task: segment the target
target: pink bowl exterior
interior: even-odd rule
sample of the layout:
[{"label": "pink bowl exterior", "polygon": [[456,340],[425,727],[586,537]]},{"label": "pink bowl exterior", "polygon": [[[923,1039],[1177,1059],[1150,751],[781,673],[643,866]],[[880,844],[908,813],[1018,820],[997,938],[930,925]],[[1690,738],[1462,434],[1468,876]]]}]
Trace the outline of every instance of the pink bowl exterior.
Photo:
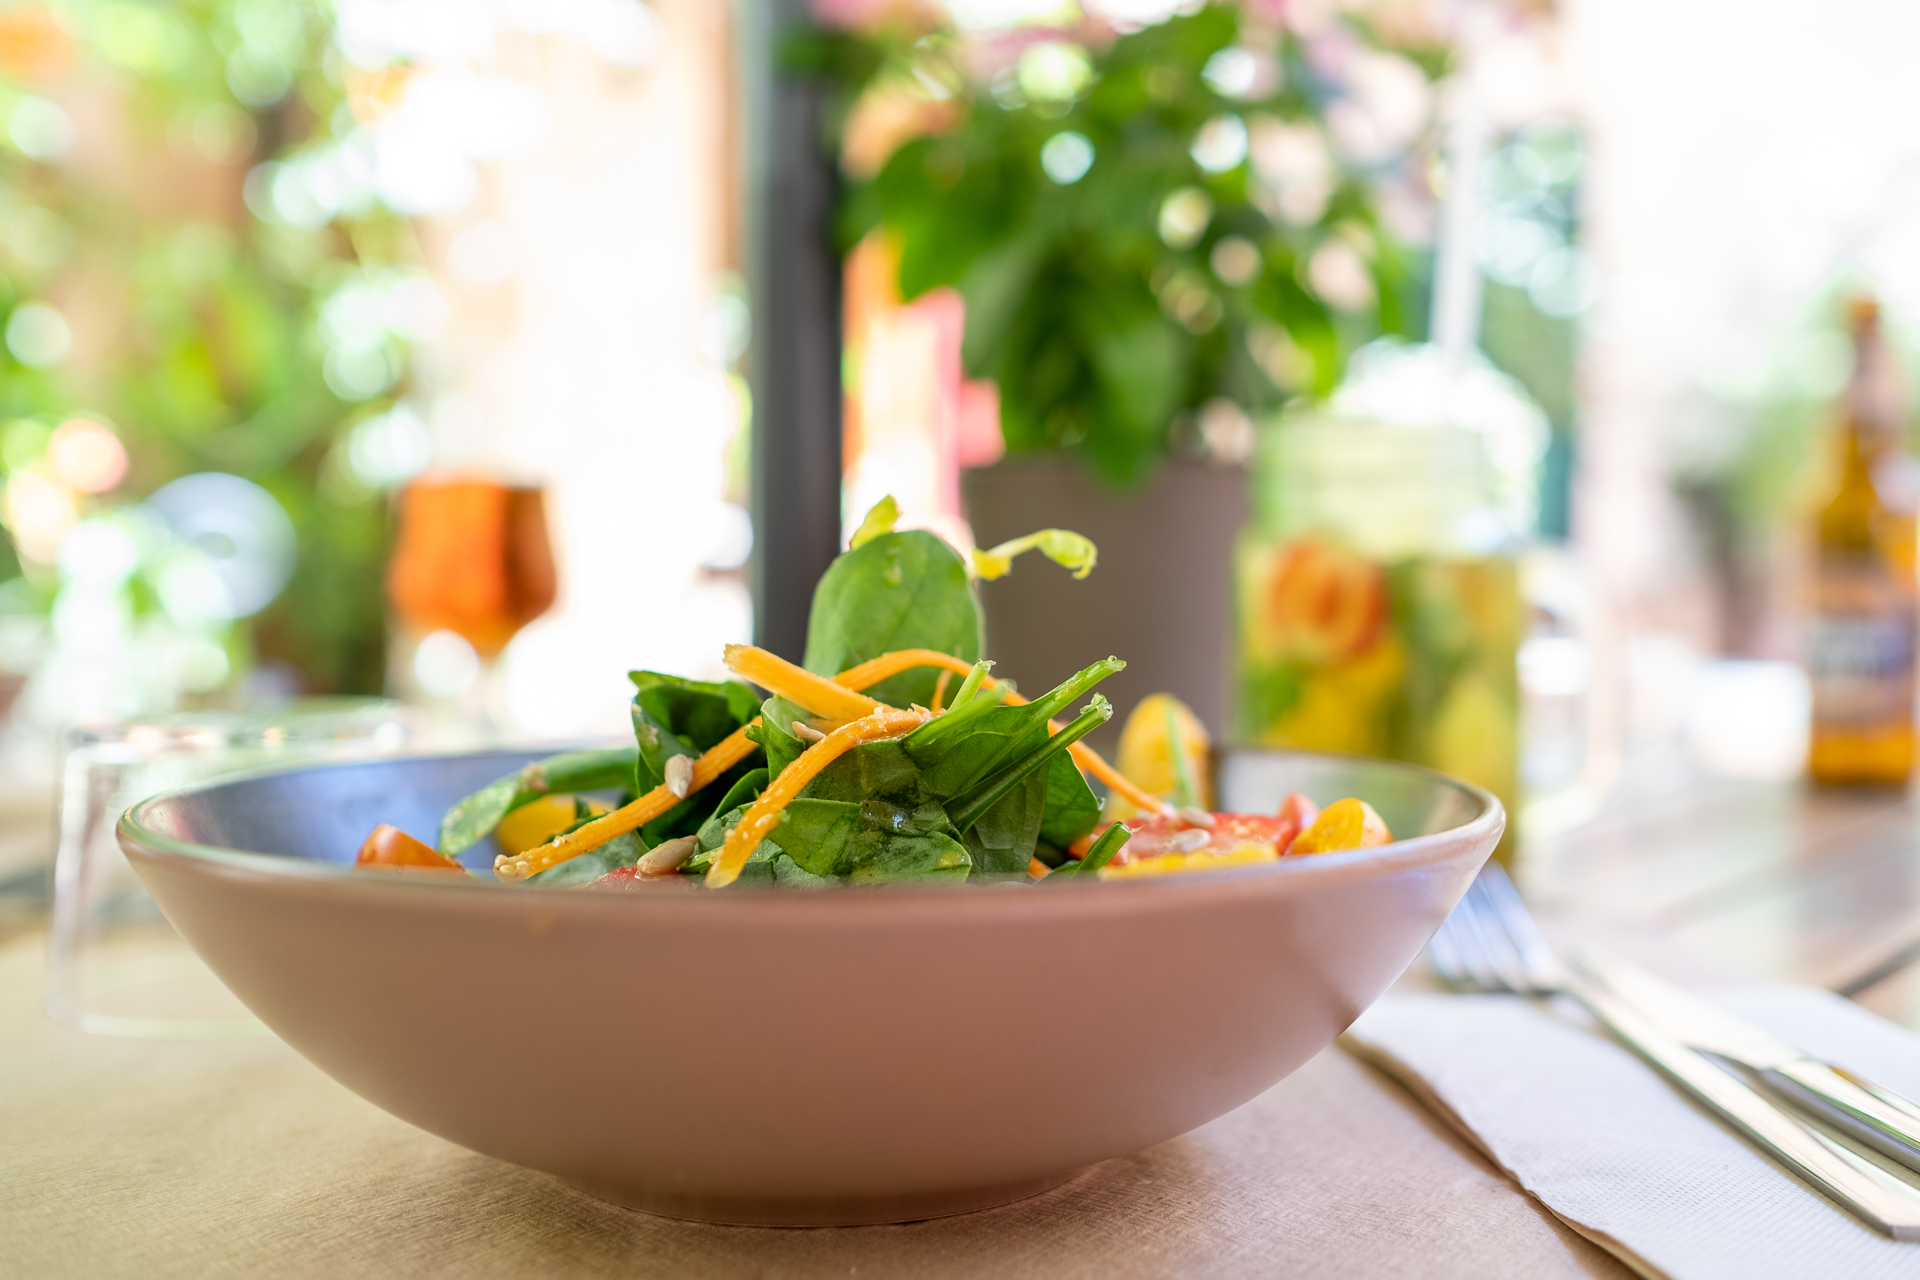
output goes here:
[{"label": "pink bowl exterior", "polygon": [[1490,853],[1504,820],[1491,798],[1470,824],[1391,847],[1200,876],[1043,889],[630,895],[512,890],[421,875],[340,874],[263,856],[190,853],[123,821],[122,846],[171,921],[255,1015],[328,1075],[389,1113],[465,1147],[561,1177],[615,1200],[686,1216],[754,1222],[895,1221],[1006,1200],[1195,1128],[1255,1097],[1330,1044],[1411,962]]}]

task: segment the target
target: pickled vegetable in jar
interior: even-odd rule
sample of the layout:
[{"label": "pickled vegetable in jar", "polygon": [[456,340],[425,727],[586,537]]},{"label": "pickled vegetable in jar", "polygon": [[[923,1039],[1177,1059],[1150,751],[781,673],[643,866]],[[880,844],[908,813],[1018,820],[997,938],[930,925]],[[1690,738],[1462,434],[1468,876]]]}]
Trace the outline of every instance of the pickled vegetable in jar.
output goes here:
[{"label": "pickled vegetable in jar", "polygon": [[1268,745],[1382,756],[1423,764],[1485,786],[1517,813],[1520,699],[1516,658],[1525,627],[1518,559],[1533,529],[1546,420],[1517,387],[1479,360],[1459,372],[1437,367],[1445,357],[1434,348],[1378,344],[1356,356],[1353,381],[1327,406],[1268,423],[1256,458],[1254,515],[1238,551],[1237,728],[1240,740]]}]

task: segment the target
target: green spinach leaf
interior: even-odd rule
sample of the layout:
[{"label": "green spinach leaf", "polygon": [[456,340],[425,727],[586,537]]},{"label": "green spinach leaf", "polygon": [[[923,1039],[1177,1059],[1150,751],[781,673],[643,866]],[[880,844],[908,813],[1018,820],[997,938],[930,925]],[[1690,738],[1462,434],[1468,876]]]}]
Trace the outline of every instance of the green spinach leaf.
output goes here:
[{"label": "green spinach leaf", "polygon": [[505,816],[523,805],[548,794],[598,790],[632,785],[636,756],[635,748],[628,747],[599,751],[571,752],[554,755],[500,779],[455,803],[442,818],[437,840],[439,851],[451,858],[487,837]]},{"label": "green spinach leaf", "polygon": [[767,759],[767,766],[772,776],[776,777],[804,751],[808,744],[792,733],[790,725],[796,720],[806,720],[806,712],[782,698],[774,695],[765,700],[761,711],[762,723],[758,731]]},{"label": "green spinach leaf", "polygon": [[[698,757],[749,721],[758,711],[759,699],[749,686],[736,681],[701,682],[650,671],[634,671],[629,674],[637,690],[630,709],[637,745],[634,779],[635,794],[643,794],[664,783],[666,762],[675,756]],[[641,830],[649,846],[695,830],[715,809],[716,799],[762,762],[754,752],[702,791],[689,796]]]},{"label": "green spinach leaf", "polygon": [[858,802],[801,797],[787,806],[778,832],[781,849],[802,869],[814,875],[838,877],[860,882],[934,876],[964,879],[973,862],[967,849],[955,840],[944,810],[933,802],[910,808],[874,799]]},{"label": "green spinach leaf", "polygon": [[1107,828],[1095,841],[1081,860],[1068,862],[1051,872],[1041,883],[1051,883],[1058,877],[1093,879],[1098,871],[1107,865],[1131,836],[1131,831],[1118,821]]},{"label": "green spinach leaf", "polygon": [[1039,840],[1063,850],[1095,828],[1101,818],[1102,806],[1071,757],[1060,754],[1052,759],[1047,770],[1045,813],[1039,832]]},{"label": "green spinach leaf", "polygon": [[560,885],[590,884],[617,868],[635,865],[647,847],[637,832],[629,832],[613,838],[592,851],[582,854],[528,877],[527,884]]},{"label": "green spinach leaf", "polygon": [[1034,853],[1046,804],[1048,780],[1045,771],[1035,771],[1026,777],[963,832],[962,841],[970,854],[975,872],[993,875],[1024,874]]},{"label": "green spinach leaf", "polygon": [[907,753],[921,767],[925,784],[933,795],[953,797],[972,788],[1012,760],[1036,749],[1047,735],[1047,721],[1103,679],[1125,667],[1125,663],[1111,657],[1086,668],[1041,697],[1021,706],[981,704],[978,698],[953,713],[930,720],[902,739]]},{"label": "green spinach leaf", "polygon": [[956,830],[964,833],[1033,773],[1043,777],[1052,759],[1062,756],[1072,744],[1111,717],[1112,707],[1103,696],[1096,693],[1081,714],[1057,733],[1041,739],[1036,746],[963,794],[949,802],[947,810]]},{"label": "green spinach leaf", "polygon": [[[827,678],[888,651],[924,647],[971,662],[978,661],[982,645],[981,614],[963,560],[943,539],[923,529],[879,535],[838,557],[823,575],[813,597],[803,667]],[[923,668],[897,674],[865,691],[871,696],[896,707],[931,703],[939,672]]]},{"label": "green spinach leaf", "polygon": [[871,798],[885,800],[912,808],[932,797],[924,784],[920,770],[898,740],[860,744],[836,759],[811,780],[803,792],[804,796],[858,803]]}]

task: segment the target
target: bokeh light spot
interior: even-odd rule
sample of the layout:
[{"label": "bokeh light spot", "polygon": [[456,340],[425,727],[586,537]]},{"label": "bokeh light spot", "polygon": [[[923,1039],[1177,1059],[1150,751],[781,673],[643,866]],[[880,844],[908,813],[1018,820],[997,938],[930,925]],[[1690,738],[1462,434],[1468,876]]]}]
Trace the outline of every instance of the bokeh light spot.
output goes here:
[{"label": "bokeh light spot", "polygon": [[52,269],[67,259],[74,246],[74,234],[66,220],[50,210],[36,205],[28,205],[7,221],[5,237],[8,250],[25,265],[42,270]]},{"label": "bokeh light spot", "polygon": [[8,349],[22,364],[39,368],[51,367],[63,361],[72,349],[72,334],[67,322],[60,312],[45,304],[29,302],[16,307],[6,325],[5,339]]},{"label": "bokeh light spot", "polygon": [[251,155],[257,142],[257,130],[250,115],[237,107],[224,103],[212,103],[201,108],[193,115],[189,132],[195,150],[210,163],[228,165],[240,163]]},{"label": "bokeh light spot", "polygon": [[1185,249],[1196,243],[1204,233],[1212,217],[1213,203],[1206,193],[1195,187],[1185,187],[1172,192],[1163,202],[1158,220],[1158,231],[1164,242],[1176,249]]},{"label": "bokeh light spot", "polygon": [[330,349],[323,364],[323,376],[329,388],[343,400],[350,402],[364,401],[378,395],[392,385],[396,372],[386,350],[381,346],[343,345]]},{"label": "bokeh light spot", "polygon": [[45,564],[54,560],[62,537],[75,521],[74,495],[68,488],[40,471],[18,471],[8,478],[0,510],[21,554],[27,558]]},{"label": "bokeh light spot", "polygon": [[56,103],[33,95],[25,95],[18,100],[8,118],[7,137],[21,153],[34,160],[50,163],[64,157],[71,147],[76,135],[74,122],[67,112]]},{"label": "bokeh light spot", "polygon": [[1247,126],[1238,115],[1222,114],[1212,118],[1200,129],[1189,151],[1196,164],[1209,173],[1224,173],[1241,165],[1247,159],[1249,142]]},{"label": "bokeh light spot", "polygon": [[1208,86],[1221,96],[1235,98],[1247,97],[1254,89],[1259,78],[1260,65],[1258,57],[1250,50],[1236,46],[1231,46],[1212,54],[1201,73]]},{"label": "bokeh light spot", "polygon": [[432,697],[457,698],[473,686],[481,674],[480,658],[471,643],[453,631],[440,630],[431,633],[422,640],[414,656],[414,674],[422,689]]},{"label": "bokeh light spot", "polygon": [[1086,51],[1077,45],[1058,41],[1036,43],[1025,50],[1018,63],[1017,78],[1020,90],[1033,102],[1071,102],[1091,82],[1093,74],[1091,62]]},{"label": "bokeh light spot", "polygon": [[1228,236],[1218,241],[1210,255],[1210,264],[1216,276],[1224,283],[1235,287],[1249,284],[1258,276],[1263,264],[1261,253],[1252,242],[1241,236]]},{"label": "bokeh light spot", "polygon": [[83,493],[104,493],[114,488],[126,475],[128,458],[124,447],[112,430],[100,423],[75,417],[63,423],[52,434],[46,446],[46,461],[54,475],[72,488]]},{"label": "bokeh light spot", "polygon": [[1040,161],[1043,170],[1051,180],[1060,185],[1069,185],[1078,181],[1089,171],[1095,158],[1095,150],[1089,139],[1083,134],[1073,131],[1062,131],[1049,138],[1040,150]]}]

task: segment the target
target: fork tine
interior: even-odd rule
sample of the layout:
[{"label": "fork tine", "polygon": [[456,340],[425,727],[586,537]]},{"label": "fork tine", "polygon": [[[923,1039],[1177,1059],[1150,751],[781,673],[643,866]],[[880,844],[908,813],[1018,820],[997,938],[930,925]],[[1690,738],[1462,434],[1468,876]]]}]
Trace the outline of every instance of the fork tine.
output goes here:
[{"label": "fork tine", "polygon": [[1442,982],[1449,986],[1462,989],[1470,987],[1471,983],[1462,963],[1458,946],[1453,934],[1451,914],[1428,943],[1428,954],[1431,967]]},{"label": "fork tine", "polygon": [[1515,950],[1519,961],[1534,988],[1538,989],[1561,986],[1564,980],[1557,958],[1504,869],[1495,863],[1488,863],[1479,877],[1485,896]]},{"label": "fork tine", "polygon": [[1462,966],[1474,987],[1481,990],[1498,991],[1509,989],[1509,985],[1491,951],[1486,938],[1487,931],[1479,919],[1482,909],[1474,899],[1472,887],[1456,907],[1448,922]]},{"label": "fork tine", "polygon": [[1470,888],[1467,896],[1472,905],[1469,919],[1479,934],[1490,964],[1500,975],[1502,988],[1524,994],[1533,991],[1534,984],[1524,964],[1519,950],[1505,927],[1505,920],[1488,890],[1484,871]]},{"label": "fork tine", "polygon": [[1500,941],[1496,924],[1488,918],[1489,909],[1481,896],[1477,880],[1468,890],[1456,911],[1459,933],[1464,940],[1462,945],[1481,988],[1492,991],[1509,991],[1513,989],[1513,967]]}]

